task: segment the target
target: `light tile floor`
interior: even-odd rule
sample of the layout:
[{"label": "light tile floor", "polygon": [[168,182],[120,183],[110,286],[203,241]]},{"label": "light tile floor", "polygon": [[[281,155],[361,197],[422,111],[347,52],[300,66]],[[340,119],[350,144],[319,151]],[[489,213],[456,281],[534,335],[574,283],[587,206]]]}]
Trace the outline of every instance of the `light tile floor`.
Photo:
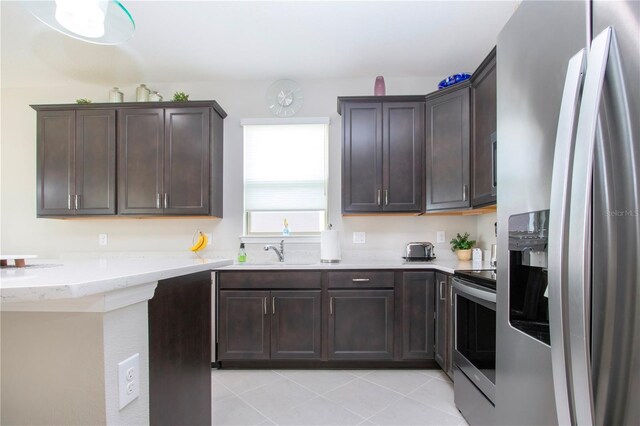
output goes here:
[{"label": "light tile floor", "polygon": [[454,405],[453,384],[441,370],[223,370],[212,370],[213,426],[232,425],[421,425],[468,425]]}]

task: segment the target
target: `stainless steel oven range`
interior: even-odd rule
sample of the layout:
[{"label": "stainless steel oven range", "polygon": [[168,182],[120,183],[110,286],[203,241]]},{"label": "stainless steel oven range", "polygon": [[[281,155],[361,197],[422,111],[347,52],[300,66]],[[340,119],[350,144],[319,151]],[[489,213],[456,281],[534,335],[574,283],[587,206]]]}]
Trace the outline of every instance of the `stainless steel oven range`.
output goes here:
[{"label": "stainless steel oven range", "polygon": [[496,278],[495,271],[456,271],[453,280],[454,310],[454,389],[456,405],[469,424],[487,425],[495,424],[495,399],[496,307]]}]

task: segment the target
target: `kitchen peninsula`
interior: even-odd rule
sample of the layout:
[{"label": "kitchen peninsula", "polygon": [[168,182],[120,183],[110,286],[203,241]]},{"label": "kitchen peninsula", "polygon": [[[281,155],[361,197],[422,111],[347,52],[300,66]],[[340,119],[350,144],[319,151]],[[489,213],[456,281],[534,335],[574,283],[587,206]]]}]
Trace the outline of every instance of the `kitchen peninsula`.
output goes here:
[{"label": "kitchen peninsula", "polygon": [[[149,353],[154,351],[150,337],[154,332],[149,323],[154,308],[148,299],[161,297],[163,288],[169,293],[178,287],[211,289],[210,270],[230,264],[228,260],[200,260],[167,258],[120,259],[34,260],[29,267],[3,269],[1,273],[1,295],[2,423],[43,424],[150,424]],[[137,390],[139,397],[123,407],[119,401],[118,384],[118,364],[135,354],[139,355]],[[210,305],[204,302],[203,307],[209,314],[204,320],[210,326]],[[189,322],[194,316],[187,312],[182,314]],[[184,303],[184,297],[175,297],[175,303]],[[210,343],[210,334],[201,338]],[[164,351],[169,354],[173,348],[165,347]],[[175,326],[173,319],[168,326]]]}]

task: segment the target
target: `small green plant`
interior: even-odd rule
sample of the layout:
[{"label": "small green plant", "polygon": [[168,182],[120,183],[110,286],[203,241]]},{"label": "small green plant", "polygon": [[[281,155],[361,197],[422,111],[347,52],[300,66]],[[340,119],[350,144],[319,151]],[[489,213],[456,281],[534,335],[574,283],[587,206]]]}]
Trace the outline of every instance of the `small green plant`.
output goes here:
[{"label": "small green plant", "polygon": [[184,93],[185,92],[176,92],[173,97],[173,101],[176,102],[187,102],[189,99],[189,95]]},{"label": "small green plant", "polygon": [[456,237],[451,240],[450,243],[452,247],[451,249],[454,253],[457,250],[467,250],[472,248],[475,244],[477,240],[469,240],[470,233],[465,232],[461,237],[460,233],[457,233]]},{"label": "small green plant", "polygon": [[76,102],[78,104],[90,104],[93,102],[89,99],[83,98],[79,98],[81,99],[77,99]]}]

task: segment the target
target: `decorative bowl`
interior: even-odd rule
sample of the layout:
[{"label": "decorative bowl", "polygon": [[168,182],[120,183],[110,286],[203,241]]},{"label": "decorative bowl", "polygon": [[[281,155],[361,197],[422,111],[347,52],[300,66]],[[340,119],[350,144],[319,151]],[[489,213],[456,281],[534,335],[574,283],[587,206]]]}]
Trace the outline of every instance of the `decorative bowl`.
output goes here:
[{"label": "decorative bowl", "polygon": [[471,73],[458,73],[447,77],[438,84],[438,89],[443,89],[450,86],[468,79],[471,77]]}]

